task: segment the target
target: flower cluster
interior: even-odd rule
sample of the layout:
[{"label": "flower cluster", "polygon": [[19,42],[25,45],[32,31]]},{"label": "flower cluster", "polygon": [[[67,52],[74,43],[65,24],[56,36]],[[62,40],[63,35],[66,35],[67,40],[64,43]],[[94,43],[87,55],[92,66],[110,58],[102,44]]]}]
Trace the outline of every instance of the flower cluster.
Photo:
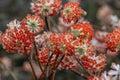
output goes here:
[{"label": "flower cluster", "polygon": [[72,35],[70,34],[53,34],[51,35],[50,36],[50,37],[48,41],[48,45],[51,51],[56,54],[64,54],[73,55],[74,53],[73,52],[74,48],[71,43],[72,43],[73,39]]},{"label": "flower cluster", "polygon": [[28,14],[25,19],[22,20],[22,24],[26,26],[26,28],[27,26],[29,30],[34,33],[38,33],[42,31],[44,28],[44,21],[37,15],[32,15]]},{"label": "flower cluster", "polygon": [[76,24],[75,24],[71,27],[71,31],[73,35],[73,36],[78,37],[82,39],[88,39],[88,41],[92,40],[94,34],[92,25],[88,22],[80,22]]},{"label": "flower cluster", "polygon": [[110,51],[115,52],[120,51],[120,30],[119,29],[115,29],[113,32],[106,35],[106,41],[107,47]]},{"label": "flower cluster", "polygon": [[104,69],[104,68],[106,64],[104,63],[106,63],[106,59],[104,55],[102,54],[101,54],[97,56],[96,57],[96,53],[95,52],[91,52],[91,53],[86,54],[88,55],[83,56],[81,60],[83,61],[81,61],[83,66],[86,70],[87,70],[91,72],[99,72]]},{"label": "flower cluster", "polygon": [[[8,52],[13,53],[18,53],[24,55],[28,55],[29,57],[30,65],[34,74],[36,78],[36,80],[41,80],[41,77],[49,78],[54,77],[56,70],[60,70],[65,69],[73,71],[75,73],[80,75],[78,72],[76,72],[77,69],[81,71],[81,75],[84,78],[88,80],[112,80],[109,78],[115,79],[117,80],[119,75],[120,75],[120,65],[118,65],[112,64],[112,70],[102,73],[106,65],[106,54],[102,54],[104,53],[108,53],[112,54],[112,53],[120,51],[120,31],[119,29],[115,29],[112,33],[110,33],[99,31],[94,34],[93,26],[87,21],[79,20],[84,14],[85,16],[85,11],[79,7],[79,2],[75,0],[67,3],[64,6],[61,12],[61,16],[59,19],[59,23],[58,25],[54,21],[52,17],[47,17],[50,16],[55,16],[59,11],[62,7],[62,1],[60,0],[35,0],[37,1],[31,3],[31,10],[36,14],[30,15],[32,14],[28,14],[25,18],[20,21],[16,20],[16,19],[7,24],[7,28],[5,32],[6,33],[0,34],[0,39],[2,36],[2,41],[1,41],[4,47]],[[39,66],[42,73],[37,77],[36,73],[32,64],[32,60],[33,58],[35,62],[37,60],[39,65],[37,65],[36,62],[33,64]],[[54,29],[53,31],[54,26],[50,27],[55,23],[56,28],[58,26],[62,26],[62,27],[64,31],[55,30],[57,31],[53,33]],[[100,11],[103,14],[99,16],[103,17],[102,18],[108,14],[104,13]],[[44,31],[44,27],[45,23],[47,28],[47,32]],[[45,21],[42,19],[43,17]],[[42,16],[41,18],[39,17]]]},{"label": "flower cluster", "polygon": [[58,68],[60,71],[62,69],[71,70],[75,69],[79,66],[77,62],[74,57],[68,56],[66,56],[61,63]]},{"label": "flower cluster", "polygon": [[39,34],[37,33],[42,31],[44,27],[44,23],[42,19],[39,19],[41,18],[37,15],[32,15],[28,14],[25,20],[24,18],[21,22],[17,20],[16,19],[12,21],[8,24],[7,23],[7,27],[8,27],[6,31],[3,35],[2,40],[4,48],[7,49],[8,52],[17,53],[22,53],[20,54],[25,55],[29,53],[30,53],[33,47],[34,38],[34,34]]},{"label": "flower cluster", "polygon": [[77,2],[68,2],[68,3],[64,5],[62,12],[62,16],[63,20],[67,23],[76,22],[80,17],[81,19],[82,15],[85,15],[85,11],[79,7],[79,3]]},{"label": "flower cluster", "polygon": [[43,16],[51,16],[56,15],[61,8],[62,6],[62,4],[61,0],[38,0],[35,2],[31,3],[31,10],[34,12]]},{"label": "flower cluster", "polygon": [[31,51],[33,42],[34,40],[33,41],[33,36],[31,32],[29,31],[27,27],[23,25],[19,25],[17,22],[19,21],[15,20],[11,22],[8,24],[8,30],[7,28],[6,33],[3,34],[2,40],[4,48],[9,52],[16,53],[21,53],[22,55],[26,55],[27,54]]}]

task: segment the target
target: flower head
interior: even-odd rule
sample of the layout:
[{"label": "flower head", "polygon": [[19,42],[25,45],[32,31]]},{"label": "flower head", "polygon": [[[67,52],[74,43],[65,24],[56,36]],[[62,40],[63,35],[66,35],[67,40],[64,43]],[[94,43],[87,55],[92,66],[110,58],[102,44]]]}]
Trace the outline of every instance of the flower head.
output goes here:
[{"label": "flower head", "polygon": [[45,16],[52,16],[57,14],[58,10],[60,10],[62,6],[62,4],[61,0],[37,0],[37,2],[35,2],[31,3],[31,7],[32,11],[37,13],[38,14]]},{"label": "flower head", "polygon": [[65,4],[63,9],[62,12],[62,17],[64,21],[64,22],[68,23],[75,22],[80,18],[83,17],[81,16],[85,14],[84,10],[82,10],[79,6],[79,2],[69,2]]},{"label": "flower head", "polygon": [[35,36],[35,41],[39,46],[44,45],[42,46],[47,46],[47,44],[46,44],[48,40],[49,39],[51,34],[53,33],[51,32],[45,32],[42,34],[38,34],[40,35]]},{"label": "flower head", "polygon": [[49,46],[51,51],[56,54],[65,54],[72,55],[75,53],[73,52],[74,48],[72,44],[71,45],[73,38],[71,34],[63,34],[57,33],[59,34],[56,33],[51,35],[50,36],[50,37],[48,41],[48,46]]},{"label": "flower head", "polygon": [[32,15],[28,14],[25,19],[22,20],[22,24],[23,24],[28,27],[28,28],[31,32],[36,33],[41,32],[44,28],[44,21],[37,15]]},{"label": "flower head", "polygon": [[120,30],[119,29],[115,29],[113,32],[106,35],[106,41],[107,47],[110,51],[115,52],[120,51]]},{"label": "flower head", "polygon": [[74,47],[75,54],[77,58],[81,58],[82,57],[85,55],[86,55],[90,52],[96,51],[95,50],[95,46],[89,45],[91,44],[87,41],[81,41],[78,39],[77,39],[73,41],[72,44]]},{"label": "flower head", "polygon": [[78,37],[82,39],[88,39],[88,41],[92,40],[93,34],[93,30],[92,25],[88,22],[80,22],[76,24],[75,24],[71,27],[71,31],[73,35],[73,36]]},{"label": "flower head", "polygon": [[85,69],[91,72],[98,72],[104,69],[106,61],[106,59],[104,55],[102,54],[101,54],[97,56],[96,57],[96,53],[94,52],[92,52],[88,54],[84,56],[83,56],[81,60],[82,60],[82,64]]},{"label": "flower head", "polygon": [[65,56],[65,57],[60,64],[58,68],[59,70],[64,69],[70,70],[75,69],[78,67],[78,63],[77,62],[74,58],[74,57],[69,56]]},{"label": "flower head", "polygon": [[8,52],[15,53],[19,53],[23,55],[25,55],[29,53],[31,51],[32,47],[33,40],[33,36],[26,26],[22,25],[18,28],[14,27],[12,31],[13,32],[7,32],[3,34],[2,41],[4,47]]},{"label": "flower head", "polygon": [[[43,47],[41,51],[38,52],[39,58],[39,62],[44,66],[46,66],[50,57],[51,53],[48,48],[44,47]],[[55,55],[53,55],[49,62],[49,66],[51,66],[51,67],[55,65],[54,63],[55,61]]]}]

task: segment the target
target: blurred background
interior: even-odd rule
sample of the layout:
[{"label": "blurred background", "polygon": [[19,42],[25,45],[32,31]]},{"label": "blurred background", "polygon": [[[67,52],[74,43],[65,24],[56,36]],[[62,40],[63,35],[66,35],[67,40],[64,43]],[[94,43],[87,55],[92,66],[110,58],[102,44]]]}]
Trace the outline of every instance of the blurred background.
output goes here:
[{"label": "blurred background", "polygon": [[[17,54],[10,54],[5,51],[1,45],[0,48],[0,80],[34,80],[33,75],[32,77],[31,71],[29,65],[27,61],[27,58]],[[0,31],[4,32],[6,28],[6,24],[8,24],[11,20],[16,19],[20,20],[24,18],[25,17],[27,13],[31,13],[30,6],[30,2],[33,0],[0,0]],[[98,14],[99,7],[100,8],[105,5],[109,6],[109,7],[111,10],[113,15],[117,16],[117,18],[120,18],[120,0],[81,0],[81,7],[87,12],[87,16],[86,14],[85,19],[91,22],[94,26],[93,26],[96,32],[98,30],[106,31],[108,29],[104,29],[104,25],[105,25],[98,16],[99,12]],[[61,70],[63,71],[58,71],[56,75],[55,80],[81,80],[83,79],[69,71],[65,70]],[[118,54],[117,57],[118,58],[110,57],[108,60],[108,65],[106,66],[110,66],[110,64],[112,61],[115,62],[120,63],[120,58]],[[63,1],[65,0],[61,0]],[[65,3],[64,1],[63,3]],[[108,69],[107,67],[106,69]]]}]

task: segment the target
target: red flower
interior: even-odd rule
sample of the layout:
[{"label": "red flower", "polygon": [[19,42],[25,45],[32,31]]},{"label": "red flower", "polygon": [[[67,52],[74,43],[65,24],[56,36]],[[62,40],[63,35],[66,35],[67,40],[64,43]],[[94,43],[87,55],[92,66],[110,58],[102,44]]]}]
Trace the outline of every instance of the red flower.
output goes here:
[{"label": "red flower", "polygon": [[14,27],[12,31],[10,32],[9,33],[7,29],[6,33],[3,34],[2,40],[4,48],[9,52],[15,53],[19,53],[23,55],[25,55],[29,53],[31,51],[32,47],[33,40],[33,36],[26,26],[22,25],[21,26],[17,28],[18,27]]},{"label": "red flower", "polygon": [[87,41],[80,41],[76,39],[76,40],[73,41],[74,50],[75,52],[74,51],[76,58],[81,59],[81,57],[82,57],[92,51],[95,51],[95,46],[89,45],[91,44]]},{"label": "red flower", "polygon": [[119,29],[115,29],[113,32],[106,35],[106,41],[107,47],[110,51],[115,52],[120,51],[120,30]]},{"label": "red flower", "polygon": [[31,3],[31,7],[32,11],[38,14],[45,16],[51,16],[56,15],[59,10],[61,9],[62,5],[62,4],[61,0],[38,0],[35,2]]},{"label": "red flower", "polygon": [[88,39],[88,41],[92,40],[92,38],[94,34],[92,25],[88,22],[80,22],[76,24],[75,24],[71,27],[71,31],[73,35],[73,36],[78,37],[82,39]]},{"label": "red flower", "polygon": [[26,25],[31,32],[36,33],[41,32],[44,28],[44,24],[45,24],[43,20],[37,15],[32,15],[28,14],[26,17],[26,18],[23,19],[22,22],[23,25]]},{"label": "red flower", "polygon": [[83,10],[79,7],[79,3],[77,2],[68,2],[68,3],[64,5],[64,7],[62,11],[62,17],[64,21],[64,22],[68,23],[75,22],[80,18],[83,17],[81,16],[85,14],[85,11]]},{"label": "red flower", "polygon": [[59,70],[64,69],[70,70],[75,69],[77,68],[79,64],[77,62],[73,57],[69,56],[65,56],[65,57],[60,64],[58,68]]},{"label": "red flower", "polygon": [[81,60],[83,61],[81,61],[83,66],[86,70],[87,70],[91,72],[98,72],[104,69],[106,60],[105,56],[102,54],[101,54],[97,56],[96,57],[96,53],[94,52],[92,52],[88,54],[84,56],[83,56]]},{"label": "red flower", "polygon": [[[44,66],[46,66],[48,62],[49,58],[51,54],[49,50],[49,49],[44,47],[43,49],[42,47],[42,50],[38,52],[39,58],[39,62]],[[50,60],[49,65],[50,66],[54,66],[55,59],[55,55],[54,54]]]},{"label": "red flower", "polygon": [[73,38],[71,34],[64,34],[57,33],[50,35],[50,37],[48,41],[48,45],[51,51],[56,54],[64,54],[73,55],[74,54],[73,49],[74,51],[74,48],[72,44],[72,42]]}]

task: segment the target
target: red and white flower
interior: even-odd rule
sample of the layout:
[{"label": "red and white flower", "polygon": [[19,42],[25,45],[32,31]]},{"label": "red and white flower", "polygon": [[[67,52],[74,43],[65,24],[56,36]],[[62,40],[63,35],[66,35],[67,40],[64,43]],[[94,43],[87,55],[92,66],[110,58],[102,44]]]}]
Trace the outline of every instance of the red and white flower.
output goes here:
[{"label": "red and white flower", "polygon": [[74,53],[74,48],[72,44],[71,45],[73,38],[71,34],[64,34],[56,33],[51,35],[50,36],[50,37],[48,41],[48,46],[53,53],[58,54],[62,54],[73,55]]},{"label": "red and white flower", "polygon": [[44,24],[45,24],[43,20],[37,15],[31,15],[29,14],[26,16],[27,17],[22,20],[22,25],[25,25],[27,28],[28,26],[28,28],[31,32],[36,33],[41,32],[44,28]]},{"label": "red and white flower", "polygon": [[120,30],[119,29],[115,29],[113,32],[106,35],[106,41],[107,47],[110,51],[115,52],[116,52],[120,51]]},{"label": "red and white flower", "polygon": [[31,3],[31,10],[36,13],[44,16],[51,16],[56,15],[61,8],[62,7],[62,3],[61,0],[38,0],[35,2]]},{"label": "red and white flower", "polygon": [[78,37],[81,39],[88,39],[86,40],[91,41],[93,37],[94,33],[92,25],[88,22],[87,22],[83,21],[85,22],[80,22],[76,24],[75,24],[71,27],[71,31],[73,35],[73,36]]},{"label": "red and white flower", "polygon": [[87,70],[91,72],[98,72],[104,69],[104,68],[106,64],[106,57],[102,54],[101,54],[97,56],[96,57],[96,53],[94,52],[90,52],[92,53],[88,52],[90,53],[86,55],[84,56],[83,56],[81,60],[83,61],[81,61],[82,63],[83,67]]},{"label": "red and white flower", "polygon": [[64,69],[71,70],[76,69],[79,65],[75,59],[74,58],[74,57],[69,56],[65,56],[65,57],[60,64],[58,68],[59,70]]},{"label": "red and white flower", "polygon": [[79,2],[69,2],[65,4],[62,11],[62,14],[61,14],[64,21],[64,22],[68,23],[75,22],[80,18],[83,16],[81,15],[85,15],[85,11],[79,7]]},{"label": "red and white flower", "polygon": [[29,53],[30,53],[31,49],[32,51],[33,38],[34,40],[33,36],[26,26],[22,25],[18,28],[14,27],[12,31],[10,32],[7,31],[3,34],[2,39],[2,43],[4,47],[8,52],[13,53],[19,53],[23,55],[25,55]]}]

